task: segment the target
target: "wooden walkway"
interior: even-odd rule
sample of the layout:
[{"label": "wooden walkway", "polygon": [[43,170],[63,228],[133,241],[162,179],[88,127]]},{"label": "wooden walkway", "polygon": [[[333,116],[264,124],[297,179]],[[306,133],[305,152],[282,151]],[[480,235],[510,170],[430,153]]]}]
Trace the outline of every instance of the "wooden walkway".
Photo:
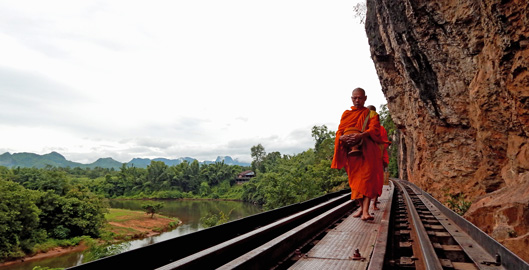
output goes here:
[{"label": "wooden walkway", "polygon": [[[350,215],[324,236],[308,253],[301,256],[299,260],[288,269],[300,270],[301,269],[374,269],[382,269],[384,252],[385,253],[389,219],[393,190],[393,185],[384,185],[378,206],[381,210],[373,211],[370,207],[370,213],[374,214],[375,221],[363,221]],[[355,251],[357,248],[360,255],[355,256]]]}]

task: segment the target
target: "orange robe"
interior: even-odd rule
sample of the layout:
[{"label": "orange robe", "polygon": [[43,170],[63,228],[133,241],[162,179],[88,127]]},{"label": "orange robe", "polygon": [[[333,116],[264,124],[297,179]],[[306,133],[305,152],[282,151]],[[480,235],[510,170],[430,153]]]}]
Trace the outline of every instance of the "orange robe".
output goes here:
[{"label": "orange robe", "polygon": [[[386,143],[382,144],[379,144],[380,147],[383,152],[382,155],[382,159],[385,164],[389,164],[389,157],[387,149],[388,148],[388,144]],[[383,141],[388,141],[388,137],[386,129],[381,124],[380,128],[381,138]]]},{"label": "orange robe", "polygon": [[[340,169],[345,167],[348,175],[349,183],[351,190],[351,199],[359,199],[364,197],[374,198],[381,195],[383,184],[383,168],[381,160],[382,156],[381,151],[377,143],[383,143],[380,134],[380,125],[379,118],[377,113],[366,108],[358,109],[352,105],[351,110],[346,110],[343,114],[338,129],[336,133],[334,155],[331,168]],[[346,149],[342,145],[339,139],[344,133],[345,129],[352,126],[361,129],[366,117],[370,117],[368,124],[364,132],[369,134],[369,136],[365,136],[361,148],[362,154],[358,156],[347,155]]]}]

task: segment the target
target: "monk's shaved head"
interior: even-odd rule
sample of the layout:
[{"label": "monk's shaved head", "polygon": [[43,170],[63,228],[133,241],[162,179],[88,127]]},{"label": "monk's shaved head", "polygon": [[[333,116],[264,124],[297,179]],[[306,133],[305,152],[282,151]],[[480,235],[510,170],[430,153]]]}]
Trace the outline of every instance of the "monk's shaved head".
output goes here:
[{"label": "monk's shaved head", "polygon": [[369,105],[365,107],[371,110],[371,111],[375,111],[376,113],[376,107],[372,105]]},{"label": "monk's shaved head", "polygon": [[360,87],[356,88],[355,88],[352,93],[353,93],[353,96],[355,92],[357,92],[362,93],[365,97],[365,90],[362,88],[358,88]]},{"label": "monk's shaved head", "polygon": [[352,93],[352,97],[353,104],[356,108],[360,108],[358,109],[364,108],[364,104],[367,98],[367,97],[365,94],[365,90],[361,88],[355,88]]}]

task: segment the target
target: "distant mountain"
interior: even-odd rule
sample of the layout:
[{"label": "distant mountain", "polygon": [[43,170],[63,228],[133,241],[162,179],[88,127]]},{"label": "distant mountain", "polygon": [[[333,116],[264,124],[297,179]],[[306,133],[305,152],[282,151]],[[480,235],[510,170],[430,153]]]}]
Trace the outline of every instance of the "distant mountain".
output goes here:
[{"label": "distant mountain", "polygon": [[151,159],[153,160],[146,158],[135,158],[131,160],[131,161],[127,163],[128,166],[132,166],[140,168],[145,168],[149,165],[150,165],[151,161],[161,161],[165,163],[166,165],[171,166],[177,165],[185,161],[189,162],[190,163],[197,159],[188,157],[184,157],[184,158],[173,159],[159,158]]},{"label": "distant mountain", "polygon": [[[47,166],[60,167],[68,167],[95,168],[95,167],[119,169],[124,164],[109,157],[107,158],[100,158],[95,162],[88,164],[84,164],[67,160],[64,156],[56,152],[40,155],[32,153],[17,153],[11,154],[7,152],[0,156],[0,166],[11,167],[28,167],[43,168]],[[135,158],[125,164],[128,166],[133,166],[139,168],[146,168],[153,161],[161,161],[170,166],[177,165],[185,161],[190,163],[197,159],[189,157],[184,157],[176,159],[156,158],[151,160],[146,158]],[[223,162],[228,165],[250,166],[250,163],[240,162],[236,159],[235,160],[228,156],[218,156],[215,161],[205,161],[200,163],[207,164],[211,164],[217,162]]]},{"label": "distant mountain", "polygon": [[[251,166],[250,163],[241,162],[236,159],[235,160],[229,156],[218,156],[215,161],[204,161],[199,163],[206,164],[212,164],[218,162],[223,162],[228,165]],[[191,163],[196,159],[189,157],[185,157],[176,159],[157,158],[151,160],[153,161],[161,161],[168,165],[168,166],[172,166],[177,165],[185,161]],[[146,168],[150,163],[151,159],[143,158],[135,158],[126,164],[129,166],[132,166],[140,168]]]},{"label": "distant mountain", "polygon": [[109,157],[110,158],[100,158],[96,161],[93,163],[82,166],[83,167],[96,168],[94,167],[109,168],[113,168],[117,169],[121,167],[123,163],[120,162],[113,159]]},{"label": "distant mountain", "polygon": [[43,168],[47,166],[64,167],[82,167],[83,164],[70,161],[66,160],[62,155],[56,152],[52,152],[48,154],[42,155],[31,153],[18,153],[10,154],[8,151],[0,156],[0,166],[13,167],[28,167]]},{"label": "distant mountain", "polygon": [[129,162],[126,164],[131,167],[133,166],[139,168],[145,168],[149,165],[151,161],[150,159],[142,158],[134,158]]}]

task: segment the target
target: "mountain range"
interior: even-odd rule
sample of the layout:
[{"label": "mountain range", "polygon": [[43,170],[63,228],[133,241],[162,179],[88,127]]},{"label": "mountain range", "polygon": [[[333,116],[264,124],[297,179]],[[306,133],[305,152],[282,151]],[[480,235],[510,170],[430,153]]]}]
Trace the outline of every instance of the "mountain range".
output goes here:
[{"label": "mountain range", "polygon": [[[124,164],[111,158],[100,158],[94,162],[89,164],[86,164],[70,161],[60,154],[56,152],[52,152],[47,154],[41,155],[33,153],[13,153],[6,152],[0,156],[0,166],[11,167],[28,167],[43,168],[47,166],[60,167],[68,167],[95,168],[95,167],[119,169]],[[128,166],[133,166],[139,168],[145,168],[153,161],[161,161],[170,166],[176,165],[186,161],[190,163],[197,159],[189,157],[184,157],[176,159],[157,158],[153,159],[141,158],[134,158],[125,164]],[[199,163],[204,164],[210,164],[218,162],[223,162],[228,165],[250,166],[250,163],[240,162],[236,159],[235,160],[228,156],[218,156],[215,161],[204,161]]]}]

